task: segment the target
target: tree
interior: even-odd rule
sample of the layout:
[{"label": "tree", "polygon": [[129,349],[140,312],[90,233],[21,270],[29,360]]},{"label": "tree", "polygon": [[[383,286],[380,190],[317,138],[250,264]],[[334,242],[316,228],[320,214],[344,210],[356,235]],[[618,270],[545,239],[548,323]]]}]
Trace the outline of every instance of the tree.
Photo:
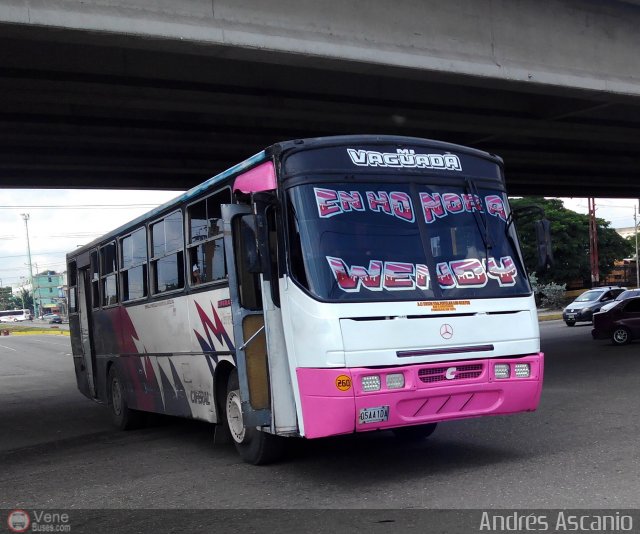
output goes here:
[{"label": "tree", "polygon": [[26,309],[33,310],[33,298],[31,293],[27,290],[22,288],[20,294],[11,296],[10,309]]},{"label": "tree", "polygon": [[[545,199],[541,197],[528,197],[521,199],[511,199],[512,208],[536,205],[544,209],[545,217],[551,222],[551,233],[554,264],[549,270],[539,273],[539,281],[546,282],[569,283],[576,280],[583,282],[590,280],[589,243],[589,216],[566,209],[560,199]],[[602,279],[614,268],[614,261],[623,259],[632,253],[631,244],[610,227],[607,221],[597,218],[600,278]],[[521,243],[526,266],[529,272],[535,271],[537,266],[537,249],[534,223],[536,215],[518,219],[516,224]]]},{"label": "tree", "polygon": [[632,248],[632,257],[634,257],[635,259],[636,249],[636,238],[637,240],[638,246],[640,249],[640,232],[638,232],[637,235],[633,234],[627,237],[626,239],[630,244]]},{"label": "tree", "polygon": [[0,310],[6,310],[11,309],[10,305],[12,297],[11,287],[0,287]]}]

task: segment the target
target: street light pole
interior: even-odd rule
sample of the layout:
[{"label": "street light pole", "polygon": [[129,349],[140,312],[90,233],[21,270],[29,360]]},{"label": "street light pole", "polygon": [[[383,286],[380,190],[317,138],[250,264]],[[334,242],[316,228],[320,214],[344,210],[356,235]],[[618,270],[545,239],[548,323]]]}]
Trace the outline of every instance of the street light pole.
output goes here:
[{"label": "street light pole", "polygon": [[27,240],[28,262],[29,268],[30,282],[32,291],[34,307],[34,316],[36,317],[38,316],[37,303],[35,296],[34,289],[33,273],[31,257],[30,244],[28,227],[29,213],[22,213],[21,215],[25,223],[26,234]]}]

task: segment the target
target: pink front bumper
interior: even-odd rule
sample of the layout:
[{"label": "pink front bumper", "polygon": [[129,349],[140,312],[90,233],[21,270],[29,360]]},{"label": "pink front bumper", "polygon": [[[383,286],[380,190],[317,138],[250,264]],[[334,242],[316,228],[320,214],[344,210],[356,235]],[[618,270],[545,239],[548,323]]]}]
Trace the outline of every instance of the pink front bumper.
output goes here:
[{"label": "pink front bumper", "polygon": [[[542,384],[544,357],[542,353],[524,357],[475,360],[381,368],[318,369],[312,368],[296,368],[304,422],[304,433],[307,438],[315,438],[364,431],[489,415],[508,414],[535,410],[540,400]],[[389,415],[387,421],[363,423],[359,422],[359,416],[362,409],[389,406]],[[374,392],[362,391],[361,377],[378,374],[381,378],[382,389]],[[386,374],[404,373],[405,386],[401,389],[386,389]],[[513,376],[513,368],[516,363],[529,363],[531,370],[530,378],[517,378]],[[510,364],[512,377],[505,379],[494,379],[494,365]]]}]

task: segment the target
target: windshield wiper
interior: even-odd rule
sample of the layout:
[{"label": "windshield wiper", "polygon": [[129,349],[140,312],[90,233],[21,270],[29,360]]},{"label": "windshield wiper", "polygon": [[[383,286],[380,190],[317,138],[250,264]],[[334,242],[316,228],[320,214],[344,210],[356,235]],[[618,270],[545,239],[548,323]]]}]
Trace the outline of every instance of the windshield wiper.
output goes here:
[{"label": "windshield wiper", "polygon": [[473,196],[473,202],[474,208],[471,209],[478,228],[480,231],[485,249],[485,262],[488,263],[489,253],[493,246],[489,234],[489,226],[488,221],[484,212],[476,209],[476,199],[480,198],[476,184],[470,177],[465,177],[465,190]]}]

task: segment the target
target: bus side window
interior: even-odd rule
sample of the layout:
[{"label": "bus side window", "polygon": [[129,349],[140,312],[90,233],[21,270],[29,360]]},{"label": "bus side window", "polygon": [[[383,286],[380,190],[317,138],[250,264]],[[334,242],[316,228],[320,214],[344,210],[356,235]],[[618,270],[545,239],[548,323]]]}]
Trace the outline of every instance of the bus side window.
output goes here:
[{"label": "bus side window", "polygon": [[91,282],[91,286],[92,308],[99,308],[100,304],[100,291],[99,287],[100,283],[99,271],[98,252],[99,251],[95,250],[90,253]]},{"label": "bus side window", "polygon": [[143,298],[147,296],[147,247],[146,232],[144,226],[135,231],[131,234],[121,239],[121,275],[120,279],[121,289],[121,298],[123,302]]},{"label": "bus side window", "polygon": [[77,313],[77,265],[75,261],[73,261],[68,264],[68,311],[70,314]]},{"label": "bus side window", "polygon": [[191,285],[197,285],[203,283],[222,280],[227,277],[224,250],[224,242],[222,236],[205,242],[204,243],[189,247],[189,263],[191,275]]},{"label": "bus side window", "polygon": [[184,288],[183,239],[183,220],[181,211],[176,211],[150,226],[151,232],[151,245],[153,256],[151,261],[152,277],[152,293],[159,293]]},{"label": "bus side window", "polygon": [[188,227],[189,231],[188,242],[188,270],[191,286],[223,280],[227,277],[224,249],[223,232],[223,224],[220,205],[231,202],[231,191],[227,188],[187,207]]},{"label": "bus side window", "polygon": [[101,274],[102,306],[110,306],[118,303],[117,280],[116,282],[117,274],[116,247],[115,241],[100,247]]}]

